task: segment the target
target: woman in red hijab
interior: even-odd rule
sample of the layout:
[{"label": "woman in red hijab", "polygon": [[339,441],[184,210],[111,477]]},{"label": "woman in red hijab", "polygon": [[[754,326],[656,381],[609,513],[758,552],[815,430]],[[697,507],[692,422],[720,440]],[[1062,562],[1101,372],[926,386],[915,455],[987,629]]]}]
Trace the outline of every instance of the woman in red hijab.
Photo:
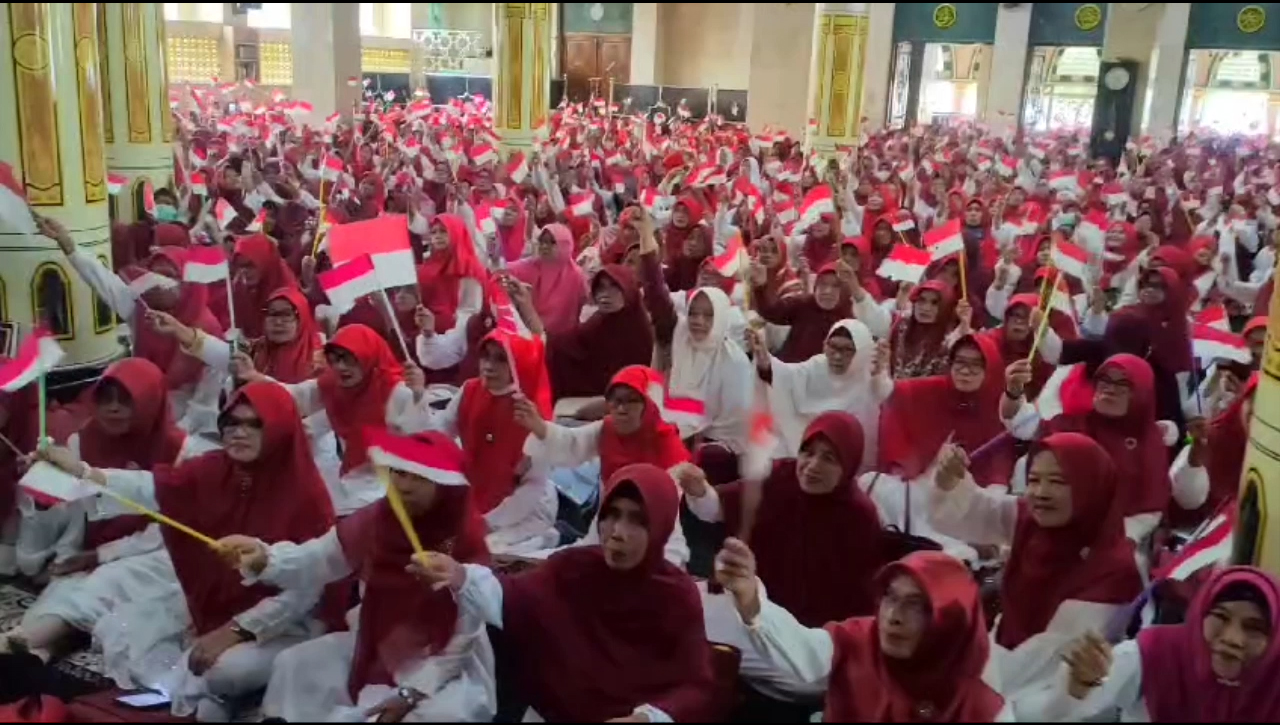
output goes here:
[{"label": "woman in red hijab", "polygon": [[582,307],[588,296],[587,280],[574,258],[572,233],[564,224],[549,224],[538,233],[537,252],[534,256],[516,261],[509,268],[510,275],[531,287],[532,302],[548,333],[558,333],[575,328],[580,320]]},{"label": "woman in red hijab", "polygon": [[[300,543],[320,536],[334,524],[333,510],[311,454],[298,412],[286,388],[272,383],[248,383],[234,394],[219,419],[223,448],[153,472],[91,468],[65,449],[51,448],[39,454],[49,462],[185,524],[214,539],[239,533],[270,543],[289,541]],[[202,721],[230,717],[224,702],[264,687],[276,655],[309,635],[309,615],[319,599],[316,592],[279,591],[266,585],[242,586],[240,575],[222,562],[214,548],[173,528],[163,526],[162,535],[187,604],[185,616],[167,616],[182,629],[165,633],[168,646],[189,646],[168,687],[175,716],[197,713]],[[117,612],[119,627],[132,634],[121,638],[129,648],[139,647],[144,628],[152,635],[157,625]],[[129,668],[145,668],[145,662],[129,660]],[[131,676],[155,676],[140,669]],[[108,651],[109,659],[122,656]],[[188,628],[195,638],[187,641]]]},{"label": "woman in red hijab", "polygon": [[772,236],[764,236],[754,241],[751,245],[754,259],[765,269],[766,280],[763,286],[764,293],[774,299],[781,299],[806,292],[804,283],[790,266],[786,244],[779,241]]},{"label": "woman in red hijab", "polygon": [[[681,481],[690,511],[706,522],[724,522],[728,533],[750,541],[756,553],[758,572],[772,600],[792,614],[807,628],[853,617],[871,615],[874,610],[874,576],[888,558],[879,541],[880,519],[874,503],[864,494],[857,481],[864,447],[862,426],[855,417],[842,411],[820,414],[806,429],[797,459],[776,461],[762,488],[763,495],[750,512],[744,510],[747,483],[739,482],[717,488],[709,486],[701,476],[684,477]],[[751,527],[748,532],[743,528],[749,518]]]},{"label": "woman in red hijab", "polygon": [[825,265],[835,262],[839,257],[839,250],[838,246],[840,222],[837,216],[833,213],[828,213],[823,215],[808,228],[803,245],[802,253],[810,269],[822,269]]},{"label": "woman in red hijab", "polygon": [[531,402],[545,421],[553,419],[550,385],[546,370],[544,345],[539,338],[530,339],[496,330],[487,334],[478,346],[478,376],[466,380],[446,410],[434,417],[431,427],[459,440],[468,454],[464,468],[476,507],[487,523],[489,550],[501,554],[543,550],[559,539],[553,535],[557,508],[556,492],[541,461],[532,461],[523,452],[529,431],[516,422],[515,413],[519,395]]},{"label": "woman in red hijab", "polygon": [[669,290],[679,292],[695,289],[698,285],[699,270],[704,263],[712,257],[713,245],[713,233],[709,224],[702,222],[692,226],[684,238],[683,246],[679,254],[675,258],[668,257],[662,273]]},{"label": "woman in red hijab", "polygon": [[705,219],[705,210],[701,201],[692,193],[681,196],[673,207],[670,224],[662,231],[662,247],[664,251],[664,264],[671,265],[679,258],[685,255],[686,239]]},{"label": "woman in red hijab", "polygon": [[[359,712],[360,721],[380,714],[413,713],[412,721],[490,721],[495,714],[492,696],[492,653],[480,619],[462,616],[451,592],[423,588],[405,569],[415,550],[385,498],[342,520],[322,536],[299,545],[287,542],[267,546],[251,537],[233,536],[219,541],[233,566],[240,569],[246,580],[289,589],[311,590],[346,583],[353,574],[361,583],[359,618],[351,631],[336,632],[289,648],[276,660],[263,704],[264,714],[295,722],[324,721],[339,713]],[[398,491],[423,550],[449,555],[464,563],[488,565],[484,522],[471,501],[469,480],[461,474],[465,455],[452,438],[432,431],[404,438],[388,432],[378,434],[379,443],[394,460],[388,467],[390,483]],[[433,669],[442,663],[437,657],[451,660],[461,676],[437,678]]]},{"label": "woman in red hijab", "polygon": [[350,199],[338,211],[344,218],[343,223],[369,220],[381,215],[386,203],[387,196],[385,183],[380,173],[375,170],[370,170],[360,176],[356,198]]},{"label": "woman in red hijab", "polygon": [[428,260],[418,267],[418,284],[422,305],[431,313],[433,325],[422,333],[428,338],[450,332],[480,310],[484,303],[483,286],[489,275],[477,257],[475,245],[463,219],[454,214],[438,214],[432,222],[428,237],[430,252]]},{"label": "woman in red hijab", "polygon": [[[76,632],[88,632],[115,607],[162,593],[172,572],[166,556],[158,559],[148,553],[162,547],[159,530],[146,531],[151,520],[108,505],[97,505],[89,501],[75,501],[24,514],[22,526],[26,529],[18,555],[25,571],[44,566],[50,556],[57,556],[47,571],[56,577],[25,615],[21,627],[8,637],[22,639],[29,649],[48,655],[60,654]],[[162,372],[145,359],[128,358],[111,365],[93,389],[92,417],[66,444],[85,463],[95,467],[151,471],[157,466],[170,466],[176,461],[187,437],[173,422]],[[38,532],[41,542],[29,534]]]},{"label": "woman in red hijab", "polygon": [[[1169,515],[1171,525],[1179,529],[1189,529],[1198,526],[1228,506],[1234,506],[1240,486],[1249,437],[1248,433],[1259,376],[1255,371],[1250,377],[1234,401],[1206,426],[1192,426],[1192,443],[1183,450],[1171,468],[1177,506],[1170,506]],[[1188,489],[1204,492],[1205,496],[1199,505],[1189,504],[1180,493]],[[1191,486],[1185,485],[1184,480],[1189,477],[1193,479]]]},{"label": "woman in red hijab", "polygon": [[858,287],[861,298],[855,305],[850,281],[842,278],[836,263],[830,263],[820,269],[815,279],[813,292],[798,293],[782,299],[768,295],[767,276],[762,266],[754,264],[752,270],[752,298],[761,317],[770,324],[790,327],[789,335],[775,357],[784,362],[798,363],[822,353],[824,343],[832,325],[843,319],[854,317],[864,322],[875,333],[887,328],[887,320],[879,319],[885,316],[870,294]]},{"label": "woman in red hijab", "polygon": [[824,722],[941,723],[973,723],[1011,721],[1013,716],[1002,697],[983,678],[990,647],[979,589],[968,569],[954,558],[937,552],[918,552],[885,567],[876,578],[874,612],[826,624],[822,629],[808,629],[772,600],[773,590],[766,587],[769,599],[757,584],[755,558],[743,542],[730,539],[719,557],[719,577],[733,594],[737,609],[758,652],[790,680],[826,685]]},{"label": "woman in red hijab", "polygon": [[689,575],[663,558],[664,547],[676,526],[679,513],[679,492],[668,474],[656,466],[640,464],[625,466],[608,479],[597,520],[602,544],[567,548],[526,573],[500,579],[481,565],[463,567],[445,555],[430,558],[420,570],[429,583],[445,583],[457,594],[462,610],[481,614],[490,625],[502,629],[514,655],[522,701],[547,722],[600,722],[612,719],[688,722],[706,721],[711,715],[713,686],[710,647],[706,639],[698,591]]},{"label": "woman in red hijab", "polygon": [[944,374],[948,363],[947,337],[954,325],[955,295],[952,287],[939,280],[930,280],[911,290],[910,299],[912,304],[910,314],[897,318],[890,333],[891,355],[891,376],[896,379],[909,379]]},{"label": "woman in red hijab", "polygon": [[261,338],[264,334],[267,304],[272,294],[281,289],[298,289],[298,284],[292,272],[282,258],[274,242],[262,233],[240,238],[236,243],[232,264],[234,276],[233,297],[236,324],[240,326],[242,334],[249,339]]},{"label": "woman in red hijab", "polygon": [[1008,486],[1014,462],[1011,438],[1006,444],[996,443],[994,449],[987,446],[1005,434],[1005,427],[998,411],[1005,385],[1004,364],[995,341],[987,337],[969,335],[962,338],[951,347],[948,372],[939,375],[895,382],[893,394],[882,407],[879,436],[879,470],[909,481],[925,473],[944,444],[949,441],[971,454],[984,449],[982,459],[973,463],[973,474],[979,484]]},{"label": "woman in red hijab", "polygon": [[[988,338],[994,342],[1003,360],[1009,363],[1027,359],[1031,352],[1039,328],[1040,314],[1039,310],[1040,298],[1038,294],[1029,293],[1014,295],[1006,305],[1003,325],[981,333],[982,337]],[[1066,314],[1056,309],[1051,309],[1048,326],[1037,350],[1037,357],[1032,363],[1032,379],[1025,388],[1027,399],[1034,400],[1055,369],[1062,351],[1062,341],[1076,339],[1074,323]]]},{"label": "woman in red hijab", "polygon": [[1042,711],[1028,711],[1026,720],[1093,721],[1120,713],[1123,722],[1179,723],[1184,722],[1227,723],[1262,723],[1280,720],[1280,693],[1274,685],[1280,673],[1280,643],[1275,634],[1280,601],[1280,584],[1273,575],[1255,568],[1235,566],[1217,571],[1199,590],[1182,624],[1147,627],[1135,637],[1112,647],[1094,637],[1079,640],[1068,655],[1068,673],[1057,682],[1050,698],[1041,701]]},{"label": "woman in red hijab", "polygon": [[1058,677],[1061,658],[1075,639],[1087,632],[1105,632],[1115,615],[1141,593],[1143,586],[1132,542],[1125,536],[1119,487],[1124,485],[1111,456],[1101,445],[1079,433],[1054,433],[1036,443],[1031,450],[1026,494],[1021,497],[980,491],[966,471],[964,454],[952,448],[942,457],[935,480],[936,492],[930,501],[932,521],[940,532],[980,544],[1011,546],[1001,588],[1002,613],[995,634],[992,670],[998,674],[1001,693],[1018,709],[1020,700],[1032,702],[1048,681]]}]

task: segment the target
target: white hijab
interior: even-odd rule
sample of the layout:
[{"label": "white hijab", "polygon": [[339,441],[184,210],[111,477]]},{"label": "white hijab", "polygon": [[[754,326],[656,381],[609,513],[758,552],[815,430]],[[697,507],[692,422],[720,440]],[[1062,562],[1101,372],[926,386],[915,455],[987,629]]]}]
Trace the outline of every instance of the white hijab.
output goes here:
[{"label": "white hijab", "polygon": [[872,334],[865,324],[857,320],[846,319],[834,323],[828,334],[828,338],[838,330],[844,331],[854,342],[855,355],[846,371],[839,375],[833,374],[825,354],[820,354],[800,363],[786,363],[776,359],[771,360],[772,383],[769,387],[769,400],[780,444],[785,448],[778,455],[793,457],[798,453],[804,431],[812,420],[822,413],[833,411],[849,412],[863,425],[865,448],[862,470],[868,470],[875,465],[881,399],[873,390],[872,370],[876,346]]},{"label": "white hijab", "polygon": [[[712,304],[713,316],[711,329],[702,341],[695,341],[689,331],[687,314],[680,315],[672,338],[671,363],[668,386],[672,396],[701,399],[705,403],[707,426],[702,430],[710,437],[734,448],[745,439],[745,422],[749,414],[752,366],[744,351],[730,336],[733,307],[727,295],[718,288],[699,288],[688,296],[690,306],[701,295]],[[692,432],[681,429],[681,434],[687,436]]]}]

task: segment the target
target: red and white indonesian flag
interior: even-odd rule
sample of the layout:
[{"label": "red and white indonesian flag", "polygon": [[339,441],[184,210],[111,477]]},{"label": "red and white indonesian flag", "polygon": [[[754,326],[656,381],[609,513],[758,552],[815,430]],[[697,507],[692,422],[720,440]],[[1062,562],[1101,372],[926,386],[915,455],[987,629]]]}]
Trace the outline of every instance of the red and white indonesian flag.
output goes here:
[{"label": "red and white indonesian flag", "polygon": [[497,231],[497,227],[494,215],[494,205],[486,203],[482,203],[473,207],[473,214],[476,220],[477,226],[482,233],[486,235],[494,235]]},{"label": "red and white indonesian flag", "polygon": [[225,230],[238,217],[238,213],[232,205],[225,199],[219,199],[215,205],[214,211],[216,220],[220,229]]},{"label": "red and white indonesian flag", "polygon": [[923,277],[933,258],[929,251],[921,249],[905,244],[897,244],[882,262],[875,274],[886,279],[913,284],[918,284]]},{"label": "red and white indonesian flag", "polygon": [[1194,534],[1193,538],[1180,549],[1175,557],[1160,570],[1153,572],[1153,580],[1171,580],[1184,581],[1203,569],[1226,563],[1230,560],[1234,543],[1233,530],[1236,517],[1236,510],[1234,506],[1228,506]]},{"label": "red and white indonesian flag", "polygon": [[325,126],[330,129],[334,128],[341,118],[341,113],[336,112],[325,118]]},{"label": "red and white indonesian flag", "polygon": [[946,224],[931,230],[923,235],[922,239],[933,260],[939,260],[964,251],[964,243],[961,231],[961,219],[954,219]]},{"label": "red and white indonesian flag", "polygon": [[483,166],[498,161],[498,156],[497,152],[492,146],[486,145],[478,145],[471,149],[470,156],[472,163],[478,166]]},{"label": "red and white indonesian flag", "polygon": [[1193,355],[1206,363],[1216,360],[1229,360],[1245,364],[1252,362],[1252,354],[1246,341],[1242,336],[1210,326],[1196,323],[1192,327],[1192,341]]},{"label": "red and white indonesian flag", "polygon": [[902,209],[897,214],[892,224],[892,229],[897,232],[904,232],[912,230],[916,228],[915,220],[913,216],[909,211]]},{"label": "red and white indonesian flag", "polygon": [[1105,234],[1110,222],[1105,212],[1097,209],[1084,215],[1076,231],[1076,237],[1086,251],[1099,255],[1105,251]]},{"label": "red and white indonesian flag", "polygon": [[402,215],[386,215],[369,220],[336,225],[329,230],[327,239],[330,257],[335,265],[340,265],[366,254],[371,257],[381,288],[386,289],[417,284],[416,267],[409,236],[407,216]]},{"label": "red and white indonesian flag", "polygon": [[427,441],[412,437],[401,436],[384,429],[366,429],[364,433],[369,460],[375,465],[423,477],[438,485],[451,486],[464,486],[469,485],[463,473],[463,457],[460,449],[456,446],[433,445]]},{"label": "red and white indonesian flag", "polygon": [[708,164],[697,168],[690,176],[690,186],[703,186],[722,185],[728,183],[727,176],[723,169],[718,166]]},{"label": "red and white indonesian flag", "polygon": [[192,173],[189,179],[189,186],[191,193],[202,197],[207,195],[207,185],[206,178],[203,172],[197,171]]},{"label": "red and white indonesian flag", "polygon": [[833,214],[835,210],[833,193],[830,187],[824,184],[811,189],[805,196],[800,208],[800,218],[802,223],[809,224],[816,222],[825,214]]},{"label": "red and white indonesian flag", "polygon": [[668,208],[672,206],[671,197],[663,195],[656,189],[651,187],[644,190],[640,196],[640,203],[651,216],[656,215],[660,209]]},{"label": "red and white indonesian flag", "polygon": [[736,277],[741,271],[743,266],[746,262],[746,252],[740,232],[735,232],[722,253],[713,258],[713,265],[721,276],[728,278]]},{"label": "red and white indonesian flag", "polygon": [[671,395],[669,391],[665,392],[661,408],[662,418],[667,422],[677,427],[683,437],[695,434],[707,426],[706,407],[704,400],[693,397],[679,397]]},{"label": "red and white indonesian flag", "polygon": [[63,357],[64,351],[53,337],[43,330],[38,329],[22,343],[15,357],[0,364],[0,390],[7,392],[14,392],[53,370]]},{"label": "red and white indonesian flag", "polygon": [[530,170],[527,158],[523,152],[517,152],[508,159],[505,169],[506,174],[513,184],[518,185],[522,183],[528,177]]},{"label": "red and white indonesian flag", "polygon": [[494,319],[496,329],[505,333],[527,339],[534,339],[533,335],[519,314],[505,289],[499,281],[495,280],[489,284],[489,303]]},{"label": "red and white indonesian flag", "polygon": [[575,217],[585,217],[594,214],[594,207],[595,197],[593,193],[584,191],[579,193],[571,194],[569,201],[569,215]]},{"label": "red and white indonesian flag", "polygon": [[364,254],[333,269],[320,273],[317,277],[331,304],[340,314],[344,314],[354,307],[360,298],[377,292],[379,288],[377,277],[372,259],[369,254]]},{"label": "red and white indonesian flag", "polygon": [[1129,201],[1130,195],[1122,183],[1112,182],[1105,185],[1101,191],[1108,206],[1118,206],[1123,205]]},{"label": "red and white indonesian flag", "polygon": [[1085,282],[1089,276],[1089,255],[1084,249],[1066,240],[1058,240],[1053,246],[1051,252],[1051,260],[1053,265],[1063,273]]},{"label": "red and white indonesian flag", "polygon": [[108,193],[113,196],[118,194],[127,184],[128,180],[126,176],[115,174],[108,174],[107,179]]},{"label": "red and white indonesian flag", "polygon": [[206,246],[188,248],[186,262],[183,268],[183,280],[189,282],[207,284],[221,281],[229,277],[229,263],[223,250],[218,247]]},{"label": "red and white indonesian flag", "polygon": [[265,226],[267,213],[266,209],[262,209],[246,227],[246,231],[251,233],[263,231],[262,230]]},{"label": "red and white indonesian flag", "polygon": [[1017,172],[1017,161],[1013,156],[1001,155],[998,160],[995,169],[1001,175],[1007,177],[1013,177]]},{"label": "red and white indonesian flag", "polygon": [[787,200],[775,202],[775,218],[781,224],[788,224],[797,220],[799,215],[797,210],[792,202]]},{"label": "red and white indonesian flag", "polygon": [[1195,323],[1201,325],[1224,331],[1230,332],[1231,328],[1229,317],[1227,311],[1221,302],[1215,302],[1207,305],[1195,318]]},{"label": "red and white indonesian flag", "polygon": [[416,137],[410,136],[400,146],[401,151],[407,156],[411,158],[418,156],[421,150],[421,144]]},{"label": "red and white indonesian flag", "polygon": [[1057,192],[1067,192],[1078,193],[1080,190],[1078,175],[1075,171],[1059,171],[1049,174],[1048,181],[1050,188]]},{"label": "red and white indonesian flag", "polygon": [[16,233],[32,235],[37,234],[37,228],[27,204],[25,185],[14,173],[13,169],[9,164],[0,162],[0,228]]},{"label": "red and white indonesian flag", "polygon": [[325,155],[321,163],[321,173],[322,179],[332,182],[337,182],[342,176],[345,170],[345,166],[341,158],[333,155]]},{"label": "red and white indonesian flag", "polygon": [[747,449],[740,459],[740,471],[743,478],[748,481],[764,481],[772,471],[773,453],[777,446],[777,438],[774,432],[774,421],[769,411],[758,409],[753,412],[752,416]]}]

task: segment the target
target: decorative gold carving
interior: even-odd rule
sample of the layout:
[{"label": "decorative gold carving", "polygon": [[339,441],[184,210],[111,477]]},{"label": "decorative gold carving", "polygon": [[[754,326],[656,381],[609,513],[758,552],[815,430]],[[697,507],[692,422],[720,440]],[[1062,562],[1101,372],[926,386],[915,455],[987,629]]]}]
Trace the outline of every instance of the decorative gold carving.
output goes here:
[{"label": "decorative gold carving", "polygon": [[153,138],[150,113],[151,102],[147,72],[146,38],[142,3],[121,3],[121,12],[124,48],[126,101],[128,128],[128,142],[133,143],[151,143]]},{"label": "decorative gold carving", "polygon": [[523,80],[522,76],[524,28],[524,21],[528,4],[524,3],[502,3],[500,11],[506,22],[505,42],[502,50],[505,54],[505,67],[498,71],[504,74],[501,84],[502,90],[502,108],[498,109],[497,117],[501,126],[509,130],[523,129],[522,120]]},{"label": "decorative gold carving", "polygon": [[550,41],[549,30],[549,21],[550,3],[534,3],[534,63],[531,116],[530,120],[531,128],[536,130],[544,121],[548,111],[547,95],[548,91],[549,59],[547,55],[548,45]]},{"label": "decorative gold carving", "polygon": [[22,167],[29,203],[34,206],[60,206],[64,202],[57,117],[56,88],[54,81],[50,42],[50,3],[8,3],[15,85]]},{"label": "decorative gold carving", "polygon": [[860,124],[862,74],[868,25],[868,17],[861,15],[841,15],[832,17],[832,32],[833,54],[830,71],[830,113],[828,117],[826,136],[838,138],[857,134]]},{"label": "decorative gold carving", "polygon": [[100,90],[103,82],[98,67],[99,56],[96,45],[96,28],[95,5],[86,3],[72,3],[81,147],[85,199],[87,203],[103,202],[107,197],[104,141],[102,130],[103,109]]},{"label": "decorative gold carving", "polygon": [[[259,42],[259,53],[260,81],[263,85],[278,86],[292,86],[292,74],[293,60],[291,43],[276,41]],[[216,69],[211,75],[217,75]]]},{"label": "decorative gold carving", "polygon": [[363,72],[370,73],[411,73],[412,55],[410,50],[402,49],[372,48],[366,47],[361,50],[361,67]]},{"label": "decorative gold carving", "polygon": [[824,116],[824,105],[826,74],[824,70],[828,64],[827,56],[832,28],[832,16],[828,15],[820,18],[819,25],[819,39],[817,53],[818,65],[816,69],[818,76],[818,81],[815,87],[815,94],[811,119],[820,124]]},{"label": "decorative gold carving", "polygon": [[[201,37],[174,36],[168,37],[165,50],[166,58],[166,70],[170,73],[170,82],[201,83],[210,83],[212,78],[220,73],[220,51],[218,39]],[[260,49],[263,83],[271,83],[267,79],[270,67],[267,51],[268,43],[263,43]],[[288,51],[289,43],[278,43],[282,46]],[[288,61],[291,65],[291,54]]]},{"label": "decorative gold carving", "polygon": [[159,102],[161,111],[160,115],[162,138],[164,142],[171,143],[174,138],[174,128],[173,117],[169,97],[170,82],[168,70],[166,21],[163,15],[162,4],[152,4],[153,14],[157,37],[157,45],[156,62],[160,64],[160,76],[161,82]]},{"label": "decorative gold carving", "polygon": [[107,29],[107,3],[100,2],[94,4],[95,10],[97,37],[97,47],[99,59],[99,74],[103,114],[103,133],[105,142],[109,144],[114,143],[114,126],[113,109],[111,101],[111,90],[109,58],[109,45]]}]

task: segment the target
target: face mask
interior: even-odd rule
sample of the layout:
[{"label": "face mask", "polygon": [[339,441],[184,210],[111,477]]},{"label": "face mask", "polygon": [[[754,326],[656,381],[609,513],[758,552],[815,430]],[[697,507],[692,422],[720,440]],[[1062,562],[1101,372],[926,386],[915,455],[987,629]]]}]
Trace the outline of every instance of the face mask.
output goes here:
[{"label": "face mask", "polygon": [[157,221],[167,223],[179,222],[179,214],[177,209],[170,205],[162,205],[158,204],[155,208],[154,216]]},{"label": "face mask", "polygon": [[1076,223],[1076,217],[1075,213],[1067,213],[1059,212],[1054,217],[1052,221],[1052,228],[1056,230],[1061,228],[1074,226]]},{"label": "face mask", "polygon": [[891,172],[887,171],[876,171],[875,176],[879,181],[884,182],[888,180],[891,176]]}]

